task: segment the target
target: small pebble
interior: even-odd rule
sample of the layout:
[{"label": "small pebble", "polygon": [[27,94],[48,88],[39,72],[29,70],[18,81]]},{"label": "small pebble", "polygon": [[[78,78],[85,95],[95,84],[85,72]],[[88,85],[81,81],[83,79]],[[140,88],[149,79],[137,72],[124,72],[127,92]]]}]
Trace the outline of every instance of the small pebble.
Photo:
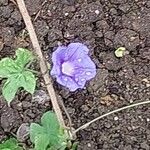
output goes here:
[{"label": "small pebble", "polygon": [[89,147],[91,147],[91,144],[89,143],[86,145]]},{"label": "small pebble", "polygon": [[43,90],[39,90],[35,91],[35,92],[32,96],[32,102],[37,102],[39,104],[44,104],[50,100],[48,99],[50,99],[48,94]]},{"label": "small pebble", "polygon": [[133,100],[130,100],[130,103],[133,103]]},{"label": "small pebble", "polygon": [[133,131],[135,129],[137,128],[134,126],[132,126]]},{"label": "small pebble", "polygon": [[100,14],[99,10],[95,10],[95,12],[98,16],[99,12]]},{"label": "small pebble", "polygon": [[69,14],[70,13],[65,13],[65,16],[68,16]]},{"label": "small pebble", "polygon": [[116,115],[114,118],[115,122],[116,121],[119,119]]},{"label": "small pebble", "polygon": [[22,142],[26,140],[28,135],[29,135],[29,124],[28,123],[25,123],[21,124],[22,125],[18,128],[17,133],[17,137],[18,141]]},{"label": "small pebble", "polygon": [[147,83],[146,86],[148,89],[150,86],[150,84]]}]

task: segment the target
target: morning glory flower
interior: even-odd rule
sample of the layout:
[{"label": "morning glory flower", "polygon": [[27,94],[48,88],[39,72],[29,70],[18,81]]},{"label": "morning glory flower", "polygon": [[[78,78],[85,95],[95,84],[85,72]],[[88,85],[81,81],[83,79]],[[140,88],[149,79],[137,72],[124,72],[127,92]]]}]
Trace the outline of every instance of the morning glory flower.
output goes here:
[{"label": "morning glory flower", "polygon": [[80,88],[83,89],[86,83],[86,81],[87,81],[95,77],[96,73],[96,66],[88,55],[89,49],[84,44],[78,43],[71,43],[67,46],[60,46],[53,52],[52,57],[53,66],[51,71],[50,74],[54,77],[55,77],[57,82],[62,85],[68,88],[69,88],[70,91],[74,91]]}]

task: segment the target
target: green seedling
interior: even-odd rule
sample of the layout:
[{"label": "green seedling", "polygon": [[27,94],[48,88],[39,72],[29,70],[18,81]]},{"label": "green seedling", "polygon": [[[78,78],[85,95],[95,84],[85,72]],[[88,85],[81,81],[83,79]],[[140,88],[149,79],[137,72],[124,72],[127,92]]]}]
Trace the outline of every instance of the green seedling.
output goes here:
[{"label": "green seedling", "polygon": [[123,57],[126,49],[124,48],[126,47],[118,47],[120,48],[116,49],[115,53],[116,57],[120,57],[119,58]]},{"label": "green seedling", "polygon": [[4,84],[2,88],[2,93],[4,97],[10,106],[10,103],[14,98],[19,88],[23,88],[28,92],[32,94],[34,93],[36,84],[36,79],[33,73],[32,74],[32,70],[28,69],[29,65],[34,59],[33,53],[29,51],[29,50],[21,48],[18,48],[16,51],[16,57],[14,60],[8,57],[4,58],[0,61],[0,78],[7,79]]},{"label": "green seedling", "polygon": [[[66,130],[60,126],[56,116],[55,113],[49,111],[45,113],[44,113],[41,119],[41,123],[40,125],[36,123],[31,123],[30,128],[30,137],[31,141],[34,145],[34,150],[65,150],[70,144],[69,138],[67,130]],[[70,150],[76,150],[74,149],[78,146],[74,145],[75,146],[71,149],[70,147]]]},{"label": "green seedling", "polygon": [[15,138],[11,138],[7,140],[0,144],[0,150],[23,150],[23,148],[19,146],[18,142]]}]

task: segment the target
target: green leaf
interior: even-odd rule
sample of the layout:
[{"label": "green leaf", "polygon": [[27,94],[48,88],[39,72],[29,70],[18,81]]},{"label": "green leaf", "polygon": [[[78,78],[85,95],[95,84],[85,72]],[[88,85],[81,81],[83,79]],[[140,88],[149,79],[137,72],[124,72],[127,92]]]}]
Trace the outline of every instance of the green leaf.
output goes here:
[{"label": "green leaf", "polygon": [[35,144],[35,150],[46,150],[46,149],[49,144],[49,139],[48,134],[47,134],[45,129],[41,126],[35,123],[31,123],[30,128],[30,138],[31,142]]},{"label": "green leaf", "polygon": [[46,132],[44,128],[38,124],[34,123],[31,123],[30,128],[30,139],[32,143],[35,143],[35,139],[38,135],[43,134],[47,133]]},{"label": "green leaf", "polygon": [[37,136],[36,135],[35,144],[35,150],[46,150],[49,144],[49,138],[47,134],[41,134]]},{"label": "green leaf", "polygon": [[115,52],[116,57],[123,57],[125,50],[126,50],[125,47],[119,47]]},{"label": "green leaf", "polygon": [[23,74],[22,75],[20,79],[20,87],[22,87],[28,92],[32,94],[34,93],[36,85],[36,79],[33,73],[29,71],[25,71],[21,73]]},{"label": "green leaf", "polygon": [[4,97],[8,103],[9,105],[10,103],[13,99],[14,99],[15,95],[16,94],[19,87],[19,76],[17,75],[14,75],[10,76],[4,84],[2,88],[2,93]]},{"label": "green leaf", "polygon": [[41,126],[35,123],[31,123],[30,128],[30,138],[31,142],[35,144],[35,150],[46,150],[46,149],[49,144],[49,139],[48,134],[47,134],[45,129]]},{"label": "green leaf", "polygon": [[18,72],[20,72],[21,68],[20,67],[16,65],[15,61],[10,58],[6,58],[8,57],[4,58],[0,61],[0,77],[3,78],[7,78],[11,76],[13,74],[14,74]]},{"label": "green leaf", "polygon": [[18,48],[16,51],[16,57],[17,57],[15,61],[17,65],[18,65],[23,68],[24,66],[25,68],[25,65],[32,61],[34,58],[34,57],[31,51],[28,50],[23,48]]},{"label": "green leaf", "polygon": [[67,144],[67,137],[64,131],[65,130],[61,128],[55,114],[53,112],[47,111],[49,112],[44,113],[41,119],[41,126],[37,124],[32,123],[30,127],[30,138],[33,143],[34,143],[36,148],[41,145],[36,145],[39,144],[35,141],[40,137],[42,137],[42,135],[46,138],[48,137],[49,142],[48,145],[49,146],[48,150],[58,150],[56,149],[64,150],[66,148]]},{"label": "green leaf", "polygon": [[1,144],[0,145],[0,150],[23,150],[23,147],[22,149],[19,145],[18,147],[18,143],[16,139],[12,138],[10,138],[10,139]]},{"label": "green leaf", "polygon": [[59,139],[59,137],[58,137],[60,133],[59,130],[60,132],[60,126],[58,121],[56,117],[56,114],[52,112],[49,111],[47,112],[42,116],[41,121],[42,126],[44,127],[47,133],[51,132],[48,135],[50,140],[50,144],[51,146],[55,146],[58,145]]},{"label": "green leaf", "polygon": [[10,104],[10,102],[14,99],[15,95],[17,92],[18,88],[22,87],[28,92],[32,94],[34,93],[36,84],[36,80],[34,75],[33,73],[28,71],[24,71],[24,73],[23,71],[21,75],[21,73],[11,75],[4,84],[4,86],[2,88],[2,93],[5,99],[7,100],[8,104]]},{"label": "green leaf", "polygon": [[61,136],[60,127],[60,126],[55,113],[49,111],[47,112],[43,115],[41,119],[41,123],[45,129],[47,133],[50,132],[49,137],[50,141],[50,145],[55,147],[56,149],[56,146],[60,147],[59,141],[61,144],[60,139],[61,141],[61,137],[58,136]]},{"label": "green leaf", "polygon": [[26,49],[20,48],[19,47],[16,51],[16,60],[12,60],[11,58],[3,58],[0,62],[0,77],[3,78],[8,78],[4,85],[2,89],[2,93],[9,105],[11,101],[12,101],[15,96],[16,92],[17,92],[18,88],[22,87],[28,92],[32,94],[34,93],[36,85],[36,80],[34,75],[31,71],[27,71],[27,66],[24,68],[26,64],[27,64],[33,60],[34,58],[31,52]]},{"label": "green leaf", "polygon": [[47,133],[45,129],[41,126],[35,123],[31,123],[30,128],[30,136],[31,142],[35,144],[35,150],[46,150],[46,149],[49,144],[49,138]]},{"label": "green leaf", "polygon": [[49,111],[45,113],[44,114],[41,119],[41,123],[46,130],[52,133],[52,132],[56,133],[59,132],[60,128],[60,126],[55,113]]}]

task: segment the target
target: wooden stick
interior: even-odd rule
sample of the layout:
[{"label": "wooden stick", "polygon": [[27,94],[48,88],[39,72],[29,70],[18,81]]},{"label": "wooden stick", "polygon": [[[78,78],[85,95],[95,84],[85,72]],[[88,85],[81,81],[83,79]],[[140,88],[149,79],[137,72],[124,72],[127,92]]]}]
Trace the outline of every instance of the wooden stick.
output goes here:
[{"label": "wooden stick", "polygon": [[37,38],[33,25],[31,21],[31,17],[30,17],[25,5],[24,0],[16,0],[17,3],[20,11],[24,20],[24,21],[26,25],[27,30],[28,30],[33,47],[35,51],[39,58],[40,68],[42,74],[46,85],[47,86],[47,90],[51,99],[52,104],[55,112],[57,116],[59,122],[61,126],[65,127],[65,125],[61,110],[58,104],[55,92],[53,86],[51,82],[51,79],[48,73],[47,72],[48,68],[43,55]]}]

